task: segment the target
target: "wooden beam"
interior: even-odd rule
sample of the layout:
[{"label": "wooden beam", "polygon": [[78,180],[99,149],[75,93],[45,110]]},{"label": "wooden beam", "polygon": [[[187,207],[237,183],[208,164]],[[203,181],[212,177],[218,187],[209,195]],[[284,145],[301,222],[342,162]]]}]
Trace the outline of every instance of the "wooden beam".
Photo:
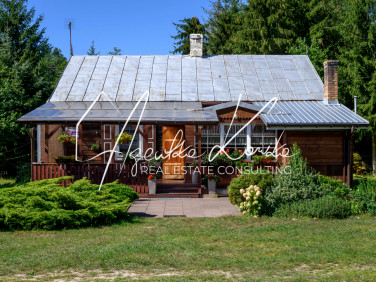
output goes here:
[{"label": "wooden beam", "polygon": [[199,154],[198,162],[199,172],[200,170],[198,182],[199,183],[199,187],[201,187],[201,183],[202,175],[200,174],[202,173],[201,168],[202,161],[201,156],[202,149],[201,142],[201,130],[202,130],[201,126],[198,126],[197,143],[198,141],[198,156]]},{"label": "wooden beam", "polygon": [[58,125],[52,129],[48,134],[49,138],[54,135],[61,126],[62,125]]},{"label": "wooden beam", "polygon": [[[138,126],[137,130],[138,134],[139,132],[143,138],[147,138],[148,137],[146,133],[143,131],[141,131],[141,130]],[[136,125],[132,125],[133,128],[136,129]]]},{"label": "wooden beam", "polygon": [[47,163],[49,162],[49,154],[48,150],[49,152],[48,142],[50,137],[48,133],[49,131],[49,126],[47,123],[45,126],[45,153],[44,162]]},{"label": "wooden beam", "polygon": [[78,138],[76,138],[76,141],[78,141],[78,150],[79,158],[82,162],[83,158],[83,133],[82,124],[80,124],[78,128]]}]

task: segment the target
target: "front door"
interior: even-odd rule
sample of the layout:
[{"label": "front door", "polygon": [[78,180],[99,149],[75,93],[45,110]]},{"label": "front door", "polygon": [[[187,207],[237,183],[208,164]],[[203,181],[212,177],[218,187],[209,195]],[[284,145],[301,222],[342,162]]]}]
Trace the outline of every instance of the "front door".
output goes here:
[{"label": "front door", "polygon": [[[184,174],[183,170],[184,162],[184,157],[177,156],[173,157],[173,153],[177,153],[184,150],[184,145],[174,150],[172,150],[176,147],[184,141],[184,126],[163,126],[162,137],[163,155],[166,156],[166,151],[168,154],[171,150],[173,151],[167,157],[163,159],[163,179],[184,179]],[[183,156],[183,153],[180,154]]]}]

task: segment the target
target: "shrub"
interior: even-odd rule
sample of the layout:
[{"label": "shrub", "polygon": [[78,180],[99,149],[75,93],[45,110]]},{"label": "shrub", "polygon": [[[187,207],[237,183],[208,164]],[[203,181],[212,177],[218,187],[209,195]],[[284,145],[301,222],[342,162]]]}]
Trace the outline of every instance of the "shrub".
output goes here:
[{"label": "shrub", "polygon": [[249,214],[254,216],[257,217],[260,213],[262,206],[263,199],[262,196],[261,188],[255,185],[251,185],[251,186],[245,189],[240,189],[240,193],[243,197],[245,199],[244,201],[240,203],[239,207],[243,214]]},{"label": "shrub", "polygon": [[268,186],[272,185],[273,178],[271,174],[267,171],[261,170],[257,170],[257,174],[255,171],[251,171],[248,173],[244,173],[237,177],[231,180],[230,185],[227,187],[230,201],[233,205],[240,205],[240,203],[244,201],[244,199],[240,192],[240,189],[245,189],[251,186],[251,185],[255,185],[259,187],[264,191]]},{"label": "shrub", "polygon": [[30,162],[26,163],[25,163],[17,169],[16,183],[25,183],[30,181],[31,179],[31,166]]},{"label": "shrub", "polygon": [[350,192],[350,190],[346,184],[343,184],[341,180],[330,178],[330,177],[319,174],[318,173],[318,178],[317,180],[319,185],[321,185],[323,190],[328,192],[327,193],[329,194],[343,199],[347,198]]},{"label": "shrub", "polygon": [[351,207],[348,201],[343,199],[331,196],[325,196],[317,199],[301,201],[285,204],[278,208],[273,215],[278,217],[287,218],[297,218],[306,217],[324,219],[331,219],[336,218],[341,219],[349,217],[351,214]]},{"label": "shrub", "polygon": [[273,186],[267,188],[265,192],[265,199],[267,208],[267,212],[271,214],[275,210],[280,206],[284,204],[295,202],[302,200],[309,200],[322,197],[330,192],[330,188],[329,185],[321,185],[319,182],[319,176],[315,171],[308,167],[307,163],[303,157],[299,148],[295,143],[292,148],[290,157],[287,164],[290,168],[290,173],[281,173],[276,175]]},{"label": "shrub", "polygon": [[367,213],[376,214],[376,181],[368,178],[364,178],[359,181],[359,184],[355,188],[350,194],[352,198],[351,202],[352,206],[352,210],[354,214],[363,213]]},{"label": "shrub", "polygon": [[65,180],[71,179],[71,177],[60,177],[62,178],[51,179],[28,183],[24,185],[2,189],[0,191],[0,229],[7,230],[11,230],[22,229],[26,230],[33,229],[54,229],[71,228],[109,224],[124,219],[128,218],[126,212],[132,201],[138,198],[138,194],[134,192],[131,188],[116,182],[103,185],[100,191],[98,191],[99,186],[92,184],[86,178],[76,181],[68,187],[63,187],[58,184]]}]

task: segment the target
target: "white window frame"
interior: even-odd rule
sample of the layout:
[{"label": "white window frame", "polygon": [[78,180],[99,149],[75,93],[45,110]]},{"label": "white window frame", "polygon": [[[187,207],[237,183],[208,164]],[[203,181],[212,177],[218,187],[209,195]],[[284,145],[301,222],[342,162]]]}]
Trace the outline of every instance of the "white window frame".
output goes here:
[{"label": "white window frame", "polygon": [[[135,134],[139,134],[139,143],[138,141],[139,154],[136,156],[138,157],[142,157],[143,151],[143,137],[140,133],[135,130]],[[115,160],[118,161],[122,161],[123,159],[123,158],[122,154],[116,152],[115,155]],[[115,136],[120,133],[120,125],[115,125]],[[139,125],[139,129],[142,131],[143,130],[143,126],[141,125]],[[120,151],[119,146],[118,144],[116,147],[116,151]]]}]

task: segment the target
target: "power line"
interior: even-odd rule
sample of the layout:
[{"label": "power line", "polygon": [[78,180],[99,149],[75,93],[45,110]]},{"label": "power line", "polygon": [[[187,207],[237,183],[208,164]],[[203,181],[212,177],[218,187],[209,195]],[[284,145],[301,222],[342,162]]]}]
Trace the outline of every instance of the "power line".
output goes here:
[{"label": "power line", "polygon": [[4,159],[7,161],[21,158],[32,155],[30,153],[22,156],[21,156],[9,159]]},{"label": "power line", "polygon": [[31,142],[28,143],[21,146],[5,152],[0,152],[0,154],[6,154],[4,153],[12,152],[16,150],[24,147],[30,144]]}]

